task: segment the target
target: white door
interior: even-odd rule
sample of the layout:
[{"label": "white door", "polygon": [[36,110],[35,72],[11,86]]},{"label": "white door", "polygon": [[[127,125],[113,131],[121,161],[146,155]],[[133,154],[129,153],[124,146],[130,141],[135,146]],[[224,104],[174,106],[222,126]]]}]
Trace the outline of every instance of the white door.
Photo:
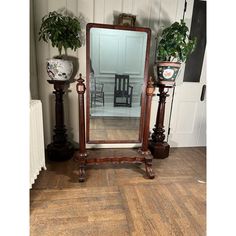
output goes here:
[{"label": "white door", "polygon": [[[171,117],[170,116],[169,134],[167,140],[171,147],[183,147],[202,146],[206,146],[206,93],[202,101],[201,97],[203,85],[206,85],[206,52],[205,54],[201,74],[199,82],[183,82],[184,70],[185,64],[183,67],[177,80],[177,84],[174,90],[174,97],[173,101]],[[186,12],[185,18],[186,24],[190,27],[192,15],[191,7]],[[191,1],[187,1],[190,3]]]},{"label": "white door", "polygon": [[206,94],[203,101],[201,101],[202,88],[206,83],[206,55],[205,55],[200,81],[199,83],[193,82],[184,82],[176,86],[174,96],[170,126],[170,130],[168,138],[168,142],[171,147],[183,147],[202,146],[206,146]]}]

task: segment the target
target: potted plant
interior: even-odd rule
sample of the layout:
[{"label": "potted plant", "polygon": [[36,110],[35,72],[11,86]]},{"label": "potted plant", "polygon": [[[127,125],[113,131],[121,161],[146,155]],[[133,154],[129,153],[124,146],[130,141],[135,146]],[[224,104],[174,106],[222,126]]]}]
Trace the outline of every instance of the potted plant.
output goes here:
[{"label": "potted plant", "polygon": [[[52,46],[58,48],[59,55],[58,55],[51,59],[47,60],[47,72],[50,78],[54,80],[69,80],[73,72],[73,64],[71,60],[68,60],[67,51],[68,47],[69,48],[75,51],[81,47],[81,40],[80,38],[81,28],[79,19],[77,17],[64,14],[54,11],[52,12],[50,12],[42,18],[42,21],[39,33],[39,40],[42,40],[46,42],[51,41]],[[62,55],[62,50],[64,50],[65,54],[66,55]]]},{"label": "potted plant", "polygon": [[175,22],[170,26],[164,29],[161,35],[159,43],[157,49],[156,59],[157,63],[155,64],[154,68],[157,79],[157,83],[168,86],[173,86],[175,82],[177,76],[182,63],[186,61],[190,54],[194,51],[196,44],[196,38],[190,39],[188,32],[190,31],[183,20],[180,22]]}]

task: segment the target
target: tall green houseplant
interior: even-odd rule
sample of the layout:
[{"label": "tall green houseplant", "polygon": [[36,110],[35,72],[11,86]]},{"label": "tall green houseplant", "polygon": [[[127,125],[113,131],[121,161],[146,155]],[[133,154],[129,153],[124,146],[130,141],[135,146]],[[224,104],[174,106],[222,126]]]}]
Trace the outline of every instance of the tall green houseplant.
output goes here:
[{"label": "tall green houseplant", "polygon": [[157,66],[157,76],[160,84],[169,85],[173,85],[178,74],[179,69],[181,65],[181,63],[185,62],[190,55],[194,50],[197,42],[197,38],[191,39],[189,35],[189,30],[184,21],[182,20],[179,22],[175,22],[168,27],[164,29],[160,37],[160,40],[158,44],[156,56]]},{"label": "tall green houseplant", "polygon": [[194,51],[196,44],[196,38],[192,39],[190,39],[189,34],[188,35],[189,30],[184,21],[182,19],[181,22],[176,22],[167,28],[163,30],[159,44],[157,50],[157,60],[160,61],[170,61],[185,62],[189,55]]},{"label": "tall green houseplant", "polygon": [[39,33],[39,40],[42,40],[46,42],[51,41],[53,47],[57,47],[60,55],[62,54],[62,49],[64,49],[66,56],[67,54],[67,49],[70,48],[75,51],[79,48],[81,47],[81,41],[80,36],[81,30],[81,26],[78,18],[74,16],[64,15],[55,11],[53,11],[46,15],[42,18],[42,22]]},{"label": "tall green houseplant", "polygon": [[[67,49],[69,48],[75,51],[82,46],[81,39],[81,27],[79,19],[77,17],[66,14],[63,14],[56,11],[52,11],[54,12],[50,12],[42,18],[41,26],[39,32],[39,40],[42,40],[48,43],[51,42],[52,47],[57,47],[59,54],[55,57],[51,59],[47,60],[47,72],[49,76],[52,80],[69,80],[72,75],[73,71],[73,66],[75,69],[75,64],[71,61],[72,57],[69,58],[67,54]],[[62,54],[63,49],[65,53],[65,57]]]}]

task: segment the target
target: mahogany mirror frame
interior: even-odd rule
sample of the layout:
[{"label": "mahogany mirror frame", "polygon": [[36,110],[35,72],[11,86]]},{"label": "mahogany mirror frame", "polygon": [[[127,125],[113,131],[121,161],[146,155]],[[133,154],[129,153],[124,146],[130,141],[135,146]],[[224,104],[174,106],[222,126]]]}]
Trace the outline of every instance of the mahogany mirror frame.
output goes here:
[{"label": "mahogany mirror frame", "polygon": [[[150,28],[140,27],[134,27],[118,25],[101,24],[95,23],[88,23],[86,27],[86,91],[86,142],[89,144],[101,144],[124,143],[142,143],[142,138],[144,130],[144,125],[146,97],[146,90],[148,78],[148,74],[149,58],[150,48],[151,32]],[[90,140],[89,136],[90,126],[90,30],[93,28],[124,30],[138,32],[143,32],[147,34],[146,49],[145,59],[144,72],[144,77],[141,98],[141,107],[140,118],[139,133],[138,140]]]}]

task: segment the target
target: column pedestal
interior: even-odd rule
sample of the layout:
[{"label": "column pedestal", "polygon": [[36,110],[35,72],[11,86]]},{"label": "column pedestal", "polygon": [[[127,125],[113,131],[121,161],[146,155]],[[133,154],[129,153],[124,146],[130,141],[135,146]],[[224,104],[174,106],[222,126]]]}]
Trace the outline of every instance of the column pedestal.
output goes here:
[{"label": "column pedestal", "polygon": [[55,97],[56,95],[55,112],[56,124],[54,129],[53,142],[47,146],[47,156],[50,160],[55,161],[64,161],[69,159],[73,156],[74,152],[74,150],[73,145],[69,142],[67,140],[67,136],[66,132],[67,130],[64,124],[64,116],[63,99],[63,95],[66,87],[69,83],[69,81],[64,81],[48,80],[49,83],[54,85],[55,92],[54,90]]},{"label": "column pedestal", "polygon": [[[164,142],[165,138],[164,121],[165,109],[166,97],[168,97],[169,96],[168,91],[168,87],[162,85],[158,85],[159,89],[159,94],[156,95],[160,97],[159,102],[157,114],[155,127],[153,130],[153,135],[152,133],[151,138],[149,141],[149,148],[154,158],[161,159],[165,158],[169,156],[169,151],[170,147],[168,143]],[[165,88],[167,88],[167,91],[165,91]]]}]

